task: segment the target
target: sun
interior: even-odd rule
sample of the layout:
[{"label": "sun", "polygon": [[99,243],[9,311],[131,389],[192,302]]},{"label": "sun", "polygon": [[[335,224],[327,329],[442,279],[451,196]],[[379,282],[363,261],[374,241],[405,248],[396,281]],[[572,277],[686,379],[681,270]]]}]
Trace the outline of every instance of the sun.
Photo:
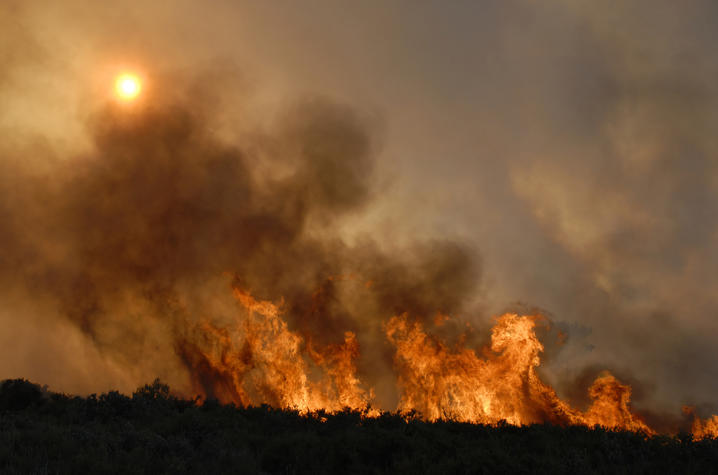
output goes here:
[{"label": "sun", "polygon": [[132,100],[138,97],[141,90],[141,82],[138,76],[130,73],[126,73],[117,77],[115,84],[115,89],[118,97],[124,100]]}]

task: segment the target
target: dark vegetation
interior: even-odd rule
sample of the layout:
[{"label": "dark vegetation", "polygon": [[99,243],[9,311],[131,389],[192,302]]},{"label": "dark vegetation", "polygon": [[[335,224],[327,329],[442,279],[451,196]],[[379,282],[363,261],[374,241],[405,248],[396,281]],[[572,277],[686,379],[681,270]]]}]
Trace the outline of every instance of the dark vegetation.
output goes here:
[{"label": "dark vegetation", "polygon": [[167,386],[158,381],[138,389],[130,398],[115,391],[85,398],[55,393],[23,380],[6,380],[0,384],[0,473],[285,473],[354,473],[718,473],[718,440],[694,441],[690,435],[647,437],[640,434],[595,428],[540,425],[517,427],[503,424],[488,426],[445,421],[432,423],[388,413],[374,419],[363,418],[361,413],[348,411],[332,415],[318,414],[303,416],[291,411],[262,407],[239,408],[209,401],[202,405],[174,397]]}]

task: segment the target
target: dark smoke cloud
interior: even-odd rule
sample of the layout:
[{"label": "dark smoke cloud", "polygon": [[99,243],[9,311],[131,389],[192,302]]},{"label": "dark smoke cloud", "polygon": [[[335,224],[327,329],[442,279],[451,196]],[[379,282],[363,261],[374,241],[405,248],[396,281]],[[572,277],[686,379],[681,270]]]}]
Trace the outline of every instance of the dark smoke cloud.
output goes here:
[{"label": "dark smoke cloud", "polygon": [[[159,98],[145,107],[135,108],[110,103],[93,114],[87,126],[94,150],[83,156],[57,159],[42,176],[32,176],[20,162],[8,161],[0,191],[4,227],[0,278],[55,303],[60,314],[79,327],[104,352],[131,366],[144,366],[148,358],[181,362],[168,348],[181,351],[189,326],[203,318],[231,320],[232,315],[212,314],[212,299],[226,300],[231,294],[229,278],[222,286],[211,287],[225,274],[235,276],[234,284],[262,299],[284,300],[290,327],[324,344],[341,342],[345,331],[359,332],[369,348],[384,345],[379,323],[397,313],[410,312],[418,318],[431,317],[438,311],[455,313],[478,282],[473,253],[454,243],[423,244],[401,255],[388,255],[371,242],[350,248],[331,229],[345,215],[359,211],[371,200],[375,147],[363,120],[351,109],[318,99],[302,101],[282,116],[269,138],[282,153],[279,157],[237,144],[222,143],[208,127],[210,120],[197,113],[189,96],[178,102],[175,93],[169,103]],[[346,302],[334,279],[351,273],[365,285],[364,302]],[[259,176],[251,165],[261,159],[265,170],[284,169],[278,176]],[[383,358],[385,376],[391,376],[390,358]]]}]

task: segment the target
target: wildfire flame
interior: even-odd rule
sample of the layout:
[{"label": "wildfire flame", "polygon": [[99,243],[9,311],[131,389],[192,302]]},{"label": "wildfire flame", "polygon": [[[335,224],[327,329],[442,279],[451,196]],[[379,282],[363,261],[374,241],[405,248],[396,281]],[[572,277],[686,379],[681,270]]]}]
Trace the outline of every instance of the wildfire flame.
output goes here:
[{"label": "wildfire flame", "polygon": [[[537,372],[543,347],[536,334],[536,325],[543,317],[506,314],[497,318],[492,330],[490,346],[478,352],[460,343],[452,347],[426,332],[421,324],[404,314],[387,319],[383,327],[385,336],[394,349],[394,363],[401,395],[397,410],[406,414],[416,414],[429,421],[445,419],[467,422],[493,424],[503,421],[515,425],[550,422],[561,425],[585,425],[644,432],[648,436],[656,433],[630,408],[631,388],[604,371],[588,389],[592,403],[585,412],[572,407],[558,396],[555,390],[541,380]],[[357,375],[357,362],[360,350],[356,335],[347,330],[341,343],[319,347],[290,329],[282,317],[283,302],[258,301],[244,290],[234,289],[234,295],[240,306],[240,315],[232,328],[225,328],[206,322],[197,325],[180,349],[180,354],[192,369],[192,388],[204,398],[215,398],[222,402],[243,405],[265,404],[306,413],[316,411],[336,412],[346,408],[363,411],[366,417],[378,416],[381,412],[371,408],[374,396],[373,390],[364,386]],[[718,415],[704,421],[694,416],[693,433],[696,438],[718,436]],[[440,325],[447,317],[443,315],[434,322]]]},{"label": "wildfire flame", "polygon": [[698,417],[695,413],[695,408],[688,406],[684,406],[683,409],[684,413],[693,417],[692,430],[693,435],[696,439],[711,438],[718,438],[718,415],[713,415],[707,419],[703,420]]},{"label": "wildfire flame", "polygon": [[[275,407],[296,409],[304,413],[321,409],[332,412],[348,407],[354,409],[367,409],[372,394],[361,388],[354,363],[358,353],[358,343],[353,332],[346,332],[344,343],[322,349],[306,348],[303,338],[289,330],[285,321],[280,317],[282,304],[256,300],[248,293],[236,288],[233,294],[244,309],[243,318],[239,319],[235,328],[218,328],[207,322],[200,324],[195,330],[197,334],[196,343],[184,346],[180,353],[195,370],[193,384],[194,389],[205,397],[212,396],[223,402],[250,405],[268,404]],[[323,375],[317,381],[308,377],[311,362]]]},{"label": "wildfire flame", "polygon": [[536,372],[543,347],[536,335],[535,327],[538,317],[506,314],[498,318],[493,328],[489,355],[483,360],[474,350],[460,347],[453,350],[437,340],[427,335],[418,323],[408,323],[406,315],[392,318],[386,325],[388,339],[397,347],[396,360],[399,371],[399,385],[403,390],[400,411],[417,410],[429,420],[445,418],[468,422],[495,423],[501,420],[517,425],[546,422],[565,425],[570,424],[600,425],[606,427],[653,432],[629,409],[630,389],[608,374],[598,378],[588,390],[594,403],[585,414],[575,410],[559,398],[553,389],[541,381]]}]

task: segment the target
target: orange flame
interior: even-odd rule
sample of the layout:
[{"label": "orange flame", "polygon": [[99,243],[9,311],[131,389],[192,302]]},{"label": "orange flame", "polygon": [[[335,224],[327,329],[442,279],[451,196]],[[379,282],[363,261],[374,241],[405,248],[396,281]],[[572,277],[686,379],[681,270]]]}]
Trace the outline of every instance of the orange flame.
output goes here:
[{"label": "orange flame", "polygon": [[[542,381],[537,372],[543,347],[536,334],[536,326],[543,317],[506,314],[497,318],[491,334],[491,344],[479,353],[465,346],[463,337],[453,347],[425,332],[421,323],[411,321],[406,314],[390,318],[383,327],[388,342],[393,345],[397,384],[401,394],[397,410],[405,414],[414,413],[427,420],[448,419],[467,422],[494,424],[501,421],[516,425],[548,422],[561,425],[585,425],[643,432],[648,435],[656,434],[630,407],[631,389],[607,372],[599,376],[588,389],[592,402],[585,412],[572,407],[558,396],[554,389]],[[246,291],[235,289],[234,296],[241,306],[240,316],[231,327],[220,327],[207,321],[195,326],[178,350],[190,369],[193,390],[205,398],[215,398],[222,402],[243,405],[267,404],[275,407],[298,410],[303,413],[318,411],[335,412],[347,408],[362,411],[366,417],[379,416],[379,411],[370,408],[374,397],[373,390],[364,386],[357,375],[356,363],[361,353],[355,332],[345,331],[343,342],[322,346],[315,345],[311,337],[303,337],[289,329],[282,315],[283,302],[258,301]],[[693,432],[696,438],[718,437],[718,415],[703,421],[694,415]],[[434,323],[439,327],[448,317],[438,313]]]},{"label": "orange flame", "polygon": [[697,439],[714,438],[718,438],[718,415],[713,415],[707,419],[703,420],[698,417],[695,413],[695,408],[688,406],[684,406],[682,411],[686,414],[693,417],[692,430],[693,436]]},{"label": "orange flame", "polygon": [[310,366],[304,354],[304,341],[302,337],[290,331],[281,316],[282,303],[255,300],[249,293],[235,288],[234,295],[246,311],[234,329],[219,328],[205,321],[195,329],[198,334],[195,343],[184,345],[179,352],[194,369],[192,373],[194,390],[206,396],[212,396],[223,402],[244,405],[268,404],[275,407],[294,409],[304,412],[321,410],[336,411],[348,407],[359,410],[367,409],[371,393],[362,389],[355,375],[354,359],[358,356],[358,345],[354,333],[346,332],[345,343],[310,352],[313,362],[324,374],[316,381],[308,377]]},{"label": "orange flame", "polygon": [[585,414],[572,408],[558,397],[553,389],[541,381],[536,371],[543,348],[534,330],[538,318],[507,314],[500,317],[493,328],[490,350],[487,359],[481,359],[472,349],[462,348],[451,349],[426,334],[418,323],[408,323],[406,315],[392,318],[386,325],[387,336],[397,347],[396,361],[399,371],[399,384],[403,391],[399,409],[403,411],[416,410],[430,420],[445,418],[468,422],[495,423],[502,420],[515,425],[548,422],[565,425],[570,424],[600,425],[605,427],[652,432],[629,408],[630,388],[621,384],[611,375],[600,376],[589,389],[594,403]]}]

